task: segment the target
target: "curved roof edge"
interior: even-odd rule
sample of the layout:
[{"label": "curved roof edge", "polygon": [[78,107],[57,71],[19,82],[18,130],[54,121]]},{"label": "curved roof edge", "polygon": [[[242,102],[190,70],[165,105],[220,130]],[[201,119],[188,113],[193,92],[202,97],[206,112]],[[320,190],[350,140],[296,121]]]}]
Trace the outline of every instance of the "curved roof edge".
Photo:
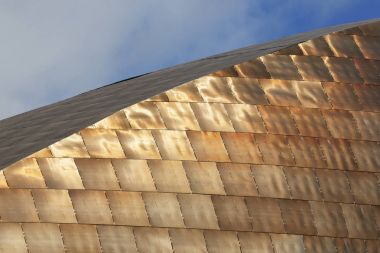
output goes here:
[{"label": "curved roof edge", "polygon": [[264,55],[269,54],[287,47],[331,33],[374,22],[380,21],[379,18],[370,20],[335,26],[286,37],[281,39],[239,49],[171,67],[125,80],[86,92],[65,100],[14,116],[0,121],[0,169],[5,167],[82,129],[108,116],[117,111],[182,84],[208,74],[242,62],[254,59]]}]

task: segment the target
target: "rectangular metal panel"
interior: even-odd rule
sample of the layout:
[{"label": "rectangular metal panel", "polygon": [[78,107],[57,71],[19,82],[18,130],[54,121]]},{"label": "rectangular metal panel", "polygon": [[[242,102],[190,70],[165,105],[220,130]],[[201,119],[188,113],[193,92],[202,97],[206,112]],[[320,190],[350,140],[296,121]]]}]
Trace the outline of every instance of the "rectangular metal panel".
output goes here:
[{"label": "rectangular metal panel", "polygon": [[210,103],[232,103],[236,102],[228,83],[230,78],[208,76],[200,78],[195,81],[197,87],[204,101]]},{"label": "rectangular metal panel", "polygon": [[360,139],[360,134],[357,127],[353,117],[351,113],[349,111],[343,110],[323,110],[322,113],[326,121],[328,127],[331,134],[334,138],[351,139]]},{"label": "rectangular metal panel", "polygon": [[334,55],[329,46],[324,38],[325,37],[320,37],[300,43],[299,46],[305,55],[325,56],[332,56]]},{"label": "rectangular metal panel", "polygon": [[251,78],[231,78],[230,86],[233,93],[239,103],[248,104],[255,104],[253,105],[262,104],[268,104],[268,101],[263,90],[262,89],[257,79]]},{"label": "rectangular metal panel", "polygon": [[380,84],[380,77],[378,73],[379,73],[380,69],[380,65],[378,60],[370,60],[358,59],[354,59],[354,63],[360,74],[363,78],[365,83],[376,84]]},{"label": "rectangular metal panel", "polygon": [[326,93],[334,109],[356,110],[360,110],[363,108],[362,107],[357,96],[354,91],[353,85],[351,84],[343,84],[330,82],[328,83],[324,83],[323,86]]},{"label": "rectangular metal panel", "polygon": [[288,144],[285,136],[278,135],[274,135],[254,134],[255,143],[257,143],[263,157],[264,163],[268,164],[287,165],[294,165],[295,163],[291,150]]},{"label": "rectangular metal panel", "polygon": [[150,222],[151,222],[152,226],[161,227],[185,227],[181,212],[179,203],[177,199],[176,194],[170,193],[142,193],[143,198],[146,207]]},{"label": "rectangular metal panel", "polygon": [[202,161],[228,162],[231,161],[224,146],[220,133],[216,132],[203,132],[187,131],[187,135],[189,139],[196,156],[197,160]]},{"label": "rectangular metal panel", "polygon": [[209,231],[204,231],[205,241],[206,239],[207,248],[209,253],[241,253],[240,248],[236,233],[231,231],[217,231],[207,230]]},{"label": "rectangular metal panel", "polygon": [[120,187],[114,170],[110,160],[108,159],[75,159],[75,164],[76,164],[84,185],[85,189],[95,189],[112,190],[116,190],[120,189]]},{"label": "rectangular metal panel", "polygon": [[71,200],[67,190],[41,189],[33,189],[32,192],[33,197],[38,213],[39,218],[42,222],[63,223],[77,223],[77,222]]},{"label": "rectangular metal panel", "polygon": [[38,163],[45,180],[46,184],[48,188],[67,189],[83,189],[84,187],[82,181],[75,163],[72,158],[38,158]]},{"label": "rectangular metal panel", "polygon": [[250,196],[258,196],[257,187],[253,179],[253,175],[250,168],[250,164],[244,164],[222,163],[217,164],[219,172],[221,178],[227,195]]},{"label": "rectangular metal panel", "polygon": [[291,81],[274,79],[260,79],[259,82],[263,89],[271,105],[286,106],[300,106],[300,102],[298,99],[295,88],[295,81]]},{"label": "rectangular metal panel", "polygon": [[103,253],[126,253],[124,252],[133,253],[137,253],[137,249],[134,236],[133,231],[131,227],[119,226],[107,226],[101,225],[103,226],[97,226],[97,230],[99,238]]},{"label": "rectangular metal panel", "polygon": [[283,55],[272,55],[271,54],[260,57],[261,61],[262,60],[271,76],[274,79],[295,80],[302,80],[302,78],[299,73],[297,68],[290,57],[291,56]]},{"label": "rectangular metal panel", "polygon": [[380,141],[380,113],[371,112],[357,111],[352,111],[351,113],[353,116],[359,131],[361,135],[361,139],[366,140],[376,141]]},{"label": "rectangular metal panel", "polygon": [[246,133],[221,133],[222,138],[225,146],[230,157],[233,162],[248,163],[262,163],[262,158],[258,146],[254,142],[252,134]]},{"label": "rectangular metal panel", "polygon": [[193,193],[214,194],[225,194],[224,187],[217,168],[215,162],[196,162],[184,161],[183,163],[190,185],[191,189]]},{"label": "rectangular metal panel", "polygon": [[55,143],[50,146],[49,147],[54,157],[89,157],[89,155],[84,144],[82,137],[80,134],[75,133]]},{"label": "rectangular metal panel", "polygon": [[266,232],[285,233],[284,223],[281,214],[280,208],[278,204],[278,200],[273,198],[250,197],[245,198],[249,213],[252,218],[253,231],[260,232]]},{"label": "rectangular metal panel", "polygon": [[326,163],[321,152],[317,138],[308,137],[304,137],[288,136],[288,142],[293,153],[296,165],[302,167],[314,167],[318,168],[322,167],[326,167]]},{"label": "rectangular metal panel", "polygon": [[366,36],[367,37],[359,36],[353,36],[354,40],[362,53],[363,53],[364,57],[363,58],[380,60],[380,42],[379,38]]},{"label": "rectangular metal panel", "polygon": [[218,223],[214,208],[210,195],[188,194],[178,194],[177,197],[181,206],[182,214],[185,224],[187,228],[210,229],[219,229]]},{"label": "rectangular metal panel", "polygon": [[64,253],[65,251],[64,245],[62,239],[61,233],[58,224],[40,223],[27,223],[22,225],[22,228],[24,232],[26,241],[28,246],[28,253]]},{"label": "rectangular metal panel", "polygon": [[309,202],[313,214],[315,225],[319,236],[347,237],[347,232],[346,223],[344,219],[341,207],[339,203],[319,202],[311,201]]},{"label": "rectangular metal panel", "polygon": [[94,124],[93,127],[97,128],[112,129],[127,129],[131,128],[129,124],[124,111],[122,110],[113,114]]},{"label": "rectangular metal panel", "polygon": [[277,234],[276,234],[271,234],[272,241],[273,247],[274,245],[275,252],[284,252],[301,253],[305,253],[304,245],[303,243],[302,236],[300,235]]},{"label": "rectangular metal panel", "polygon": [[347,176],[346,177],[346,172],[338,170],[317,169],[315,170],[318,181],[325,201],[327,201],[353,203],[354,201],[353,196],[351,192]]},{"label": "rectangular metal panel", "polygon": [[4,174],[7,183],[10,188],[46,188],[45,182],[40,169],[35,159],[33,158],[25,158],[8,167],[4,170]]},{"label": "rectangular metal panel", "polygon": [[200,128],[196,118],[189,103],[165,102],[157,102],[156,104],[160,112],[165,124],[168,129],[177,130],[200,130]]},{"label": "rectangular metal panel", "polygon": [[169,235],[167,229],[163,228],[141,228],[137,227],[133,229],[137,245],[138,251],[140,253],[158,253],[162,252],[167,253],[172,253],[173,251]]},{"label": "rectangular metal panel", "polygon": [[[127,158],[136,159],[162,159],[159,152],[154,139],[150,130],[121,130],[116,132],[124,151]],[[116,156],[112,158],[117,158]]]},{"label": "rectangular metal panel", "polygon": [[345,58],[326,57],[324,60],[326,65],[328,68],[333,77],[336,82],[349,83],[363,83],[363,81],[358,72],[352,60],[353,59]]},{"label": "rectangular metal panel", "polygon": [[102,252],[101,248],[96,229],[96,226],[92,225],[65,224],[61,224],[60,227],[62,234],[66,252],[69,253],[85,252],[88,253],[100,253]]},{"label": "rectangular metal panel", "polygon": [[100,129],[84,129],[80,132],[83,138],[86,147],[91,157],[98,158],[124,158],[125,156],[116,133],[112,130]]},{"label": "rectangular metal panel", "polygon": [[154,102],[140,102],[136,104],[126,108],[124,110],[130,124],[133,129],[165,129],[166,127],[162,119],[158,109]]},{"label": "rectangular metal panel", "polygon": [[29,189],[0,189],[0,213],[1,221],[6,222],[38,222],[39,220],[38,216],[31,193]]},{"label": "rectangular metal panel", "polygon": [[374,173],[360,172],[347,172],[348,177],[351,189],[355,199],[355,203],[363,204],[367,204],[380,205],[380,187],[378,183],[378,179]]},{"label": "rectangular metal panel", "polygon": [[298,82],[293,82],[294,84],[294,88],[296,92],[297,96],[300,101],[302,106],[304,107],[317,108],[331,108],[331,106],[325,93],[322,87],[321,82],[311,81],[296,81]]},{"label": "rectangular metal panel", "polygon": [[290,194],[288,188],[288,184],[287,184],[285,176],[283,172],[282,167],[278,166],[266,165],[252,165],[252,172],[254,176],[254,179],[257,184],[260,196],[266,197],[279,198],[290,198]]},{"label": "rectangular metal panel", "polygon": [[307,136],[322,137],[329,137],[330,134],[325,121],[319,109],[312,109],[296,107],[290,108],[292,116],[301,135]]},{"label": "rectangular metal panel", "polygon": [[342,252],[344,253],[366,252],[367,252],[365,242],[364,240],[357,239],[341,238],[337,238],[336,241],[336,246],[338,253]]},{"label": "rectangular metal panel", "polygon": [[212,196],[212,199],[220,228],[223,230],[246,231],[251,231],[252,229],[251,221],[248,212],[247,207],[244,201],[244,197],[230,196]]},{"label": "rectangular metal panel", "polygon": [[245,132],[262,133],[266,133],[266,129],[263,122],[256,105],[240,104],[225,104],[225,108],[236,132]]},{"label": "rectangular metal panel", "polygon": [[353,238],[374,239],[378,238],[378,231],[376,230],[376,226],[374,222],[374,216],[372,206],[367,205],[347,204],[341,204],[348,231],[348,236]]},{"label": "rectangular metal panel", "polygon": [[354,87],[356,95],[358,96],[362,104],[364,109],[366,110],[379,112],[380,110],[380,86],[375,84],[373,85],[369,84],[365,85],[359,84],[355,84]]},{"label": "rectangular metal panel", "polygon": [[190,185],[186,175],[185,169],[183,167],[181,161],[154,160],[147,161],[150,168],[152,176],[158,191],[167,192],[176,192],[191,193]]},{"label": "rectangular metal panel", "polygon": [[320,146],[326,160],[328,168],[344,170],[355,170],[357,166],[356,165],[349,146],[347,141],[340,139],[324,139],[320,138],[319,141]]},{"label": "rectangular metal panel", "polygon": [[69,192],[75,212],[78,222],[78,223],[99,224],[112,224],[113,220],[110,208],[104,191],[82,190],[70,190]]},{"label": "rectangular metal panel", "polygon": [[380,144],[376,142],[362,141],[350,141],[350,145],[355,158],[358,165],[358,169],[361,170],[379,172],[380,170]]},{"label": "rectangular metal panel", "polygon": [[233,132],[235,131],[229,118],[226,110],[223,104],[217,103],[192,103],[191,106],[198,121],[201,129],[205,131],[222,131]]},{"label": "rectangular metal panel", "polygon": [[23,232],[20,224],[16,223],[0,223],[0,243],[1,247],[0,248],[0,252],[5,253],[28,253],[28,251]]},{"label": "rectangular metal panel", "polygon": [[333,79],[328,70],[324,62],[321,57],[307,56],[292,56],[292,58],[297,67],[299,72],[302,76],[304,80],[315,81],[332,81]]},{"label": "rectangular metal panel", "polygon": [[297,129],[294,121],[291,116],[289,109],[285,107],[269,106],[258,106],[260,113],[261,114],[269,133],[275,134],[292,135],[298,135],[298,129]]},{"label": "rectangular metal panel", "polygon": [[270,76],[265,66],[260,59],[256,59],[254,60],[248,61],[235,65],[235,70],[240,75],[238,76],[247,78],[248,77],[253,78],[251,77],[260,78],[270,78]]},{"label": "rectangular metal panel", "polygon": [[271,240],[268,234],[261,233],[245,232],[239,232],[238,235],[240,245],[242,253],[273,253],[273,249],[272,247]]},{"label": "rectangular metal panel", "polygon": [[342,35],[336,34],[329,34],[325,36],[324,36],[327,42],[334,53],[335,57],[358,58],[362,58],[363,56],[360,50],[353,39],[353,36]]},{"label": "rectangular metal panel", "polygon": [[307,201],[297,200],[278,200],[279,205],[281,210],[282,217],[284,221],[285,225],[285,229],[287,233],[292,234],[316,235],[316,231],[312,214],[310,206]]},{"label": "rectangular metal panel", "polygon": [[142,198],[141,193],[137,192],[112,191],[107,191],[106,194],[115,224],[120,225],[144,226],[148,226],[150,225],[144,202]]},{"label": "rectangular metal panel", "polygon": [[174,160],[196,160],[195,155],[194,157],[194,152],[191,146],[188,138],[185,131],[158,130],[154,130],[156,131],[152,131],[153,136],[156,141],[159,151],[163,159]]},{"label": "rectangular metal panel", "polygon": [[3,172],[5,171],[2,171],[4,170],[0,171],[0,189],[3,188],[9,188],[7,183]]},{"label": "rectangular metal panel", "polygon": [[306,253],[337,253],[334,238],[327,237],[311,236],[304,236],[303,239]]},{"label": "rectangular metal panel", "polygon": [[285,175],[290,188],[291,193],[293,198],[297,199],[312,200],[322,200],[322,198],[318,183],[313,169],[309,168],[291,167],[285,167],[284,170]]},{"label": "rectangular metal panel", "polygon": [[196,80],[189,82],[176,87],[167,91],[166,93],[168,97],[171,102],[204,102],[203,99],[200,94],[196,85],[195,84]]},{"label": "rectangular metal panel", "polygon": [[174,252],[179,253],[207,253],[206,243],[203,234],[204,233],[200,230],[186,229],[170,229],[169,232]]},{"label": "rectangular metal panel", "polygon": [[149,168],[146,160],[117,159],[113,159],[112,162],[114,168],[121,187],[123,190],[132,191],[157,191]]}]

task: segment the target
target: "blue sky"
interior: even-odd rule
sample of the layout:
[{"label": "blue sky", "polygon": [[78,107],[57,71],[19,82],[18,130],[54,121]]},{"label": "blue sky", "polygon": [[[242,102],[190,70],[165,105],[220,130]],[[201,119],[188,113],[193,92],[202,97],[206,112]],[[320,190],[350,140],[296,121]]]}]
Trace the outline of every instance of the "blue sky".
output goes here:
[{"label": "blue sky", "polygon": [[52,0],[20,1],[5,0],[0,2],[0,109],[0,118],[4,118],[75,95],[82,92],[136,75],[238,48],[278,38],[327,26],[380,17],[380,1],[362,0],[294,0],[290,1],[268,0],[116,0],[109,1],[99,0],[76,0],[56,1]]}]

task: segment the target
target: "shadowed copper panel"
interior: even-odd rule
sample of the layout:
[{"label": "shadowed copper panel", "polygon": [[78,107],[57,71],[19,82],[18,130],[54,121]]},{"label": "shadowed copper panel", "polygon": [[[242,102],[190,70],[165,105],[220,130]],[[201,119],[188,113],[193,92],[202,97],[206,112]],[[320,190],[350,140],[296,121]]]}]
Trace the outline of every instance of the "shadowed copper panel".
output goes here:
[{"label": "shadowed copper panel", "polygon": [[344,171],[319,169],[315,170],[321,190],[325,200],[329,201],[353,203],[353,197],[350,188],[349,183]]},{"label": "shadowed copper panel", "polygon": [[302,137],[288,136],[288,142],[294,156],[296,166],[315,167],[319,168],[322,167],[326,167],[326,164],[323,158],[319,145],[317,138],[306,137]]},{"label": "shadowed copper panel", "polygon": [[288,187],[285,176],[283,172],[282,167],[277,166],[265,165],[252,165],[252,170],[254,177],[255,181],[257,184],[260,195],[264,197],[273,197],[290,198],[290,193],[289,195]]},{"label": "shadowed copper panel", "polygon": [[330,133],[327,127],[327,125],[319,109],[314,109],[294,107],[291,107],[290,111],[298,129],[301,135],[307,136],[322,137],[329,137]]},{"label": "shadowed copper panel", "polygon": [[235,69],[239,76],[244,77],[266,78],[270,78],[270,76],[266,69],[265,65],[258,59],[253,60],[249,61],[239,64],[235,65]]},{"label": "shadowed copper panel", "polygon": [[326,35],[325,38],[330,47],[334,53],[335,57],[347,57],[351,58],[358,57],[363,57],[362,53],[361,52],[354,41],[352,36],[347,36],[335,34],[329,34],[331,35]]},{"label": "shadowed copper panel", "polygon": [[358,36],[354,36],[354,39],[360,50],[363,54],[365,58],[369,59],[373,59],[380,60],[380,39],[378,38]]},{"label": "shadowed copper panel", "polygon": [[300,43],[299,46],[305,55],[324,56],[333,56],[333,52],[331,50],[324,37],[321,37],[317,38]]},{"label": "shadowed copper panel", "polygon": [[363,78],[365,83],[376,84],[380,84],[380,77],[378,73],[379,73],[380,69],[380,64],[378,60],[369,60],[355,59],[354,62],[356,67]]},{"label": "shadowed copper panel", "polygon": [[328,57],[330,58],[325,58],[325,63],[327,66],[335,81],[345,83],[362,83],[363,81],[355,67],[355,66],[352,60],[347,58],[336,58]]},{"label": "shadowed copper panel", "polygon": [[333,79],[325,65],[321,57],[306,56],[293,56],[292,58],[304,80],[317,81],[333,81]]},{"label": "shadowed copper panel", "polygon": [[356,203],[363,204],[367,204],[380,205],[380,189],[378,184],[378,180],[372,173],[354,172],[349,172],[347,173],[351,189],[353,193]]},{"label": "shadowed copper panel", "polygon": [[330,104],[326,95],[320,82],[310,81],[297,81],[299,82],[294,82],[294,88],[296,92],[297,96],[301,103],[302,107],[319,108],[331,108]]},{"label": "shadowed copper panel", "polygon": [[258,145],[261,153],[263,157],[264,163],[268,164],[289,165],[293,165],[295,164],[292,152],[285,136],[277,135],[273,135],[255,134],[254,137],[255,141]]},{"label": "shadowed copper panel", "polygon": [[302,78],[298,72],[297,68],[293,62],[290,56],[284,55],[267,55],[260,58],[263,62],[267,69],[273,79],[295,80],[302,80]]},{"label": "shadowed copper panel", "polygon": [[245,104],[268,104],[268,102],[264,92],[263,91],[257,79],[249,78],[245,79],[239,78],[231,78],[230,85],[232,91],[237,101],[237,102]]},{"label": "shadowed copper panel", "polygon": [[326,160],[328,168],[331,168],[345,170],[355,170],[356,168],[355,160],[350,149],[347,141],[339,139],[319,139],[320,146]]},{"label": "shadowed copper panel", "polygon": [[357,111],[359,112],[350,112],[353,116],[359,131],[361,134],[362,139],[364,139],[374,141],[380,141],[380,113]]},{"label": "shadowed copper panel", "polygon": [[253,231],[262,232],[270,232],[283,233],[285,232],[284,223],[282,219],[281,212],[280,208],[276,199],[272,198],[268,198],[248,197],[246,200],[247,205],[250,216],[252,219],[252,223]]},{"label": "shadowed copper panel", "polygon": [[362,107],[360,103],[358,98],[355,93],[352,84],[325,83],[323,84],[323,85],[326,92],[331,102],[334,109],[356,110],[360,110]]},{"label": "shadowed copper panel", "polygon": [[261,79],[259,81],[271,105],[290,106],[300,106],[300,102],[297,97],[296,91],[294,86],[295,86],[293,81],[288,81],[272,79]]},{"label": "shadowed copper panel", "polygon": [[369,171],[378,172],[380,171],[380,147],[379,143],[375,142],[361,141],[350,141],[350,145],[352,149],[355,158],[358,165],[358,169],[361,170]]},{"label": "shadowed copper panel", "polygon": [[343,110],[324,110],[326,111],[322,111],[322,113],[326,121],[331,134],[334,138],[349,139],[360,139],[360,134],[357,128],[356,123],[351,113],[347,111]]},{"label": "shadowed copper panel", "polygon": [[297,135],[298,131],[292,118],[289,109],[285,107],[269,106],[259,106],[259,110],[261,114],[269,133],[287,135]]},{"label": "shadowed copper panel", "polygon": [[362,85],[356,84],[358,85],[354,85],[355,92],[356,94],[359,98],[362,103],[365,110],[376,111],[380,111],[380,86],[378,85]]},{"label": "shadowed copper panel", "polygon": [[321,200],[322,198],[318,183],[313,169],[309,168],[291,167],[285,167],[284,170],[285,175],[293,198],[297,199],[312,200]]}]

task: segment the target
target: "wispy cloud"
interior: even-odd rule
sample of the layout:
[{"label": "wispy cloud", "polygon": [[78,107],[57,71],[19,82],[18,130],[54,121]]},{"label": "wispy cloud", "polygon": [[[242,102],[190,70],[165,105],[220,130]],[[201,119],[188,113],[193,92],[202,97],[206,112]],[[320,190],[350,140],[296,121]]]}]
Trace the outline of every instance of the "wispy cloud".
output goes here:
[{"label": "wispy cloud", "polygon": [[[153,1],[122,0],[104,1],[92,0],[82,1],[3,1],[0,5],[0,118],[2,118],[59,100],[96,87],[135,75],[183,62],[244,46],[312,27],[325,24],[326,19],[332,19],[339,12],[346,11],[357,3],[357,1],[342,0],[330,1],[258,1],[242,0],[238,1],[224,0],[171,0]],[[297,29],[292,26],[302,21]]]}]

